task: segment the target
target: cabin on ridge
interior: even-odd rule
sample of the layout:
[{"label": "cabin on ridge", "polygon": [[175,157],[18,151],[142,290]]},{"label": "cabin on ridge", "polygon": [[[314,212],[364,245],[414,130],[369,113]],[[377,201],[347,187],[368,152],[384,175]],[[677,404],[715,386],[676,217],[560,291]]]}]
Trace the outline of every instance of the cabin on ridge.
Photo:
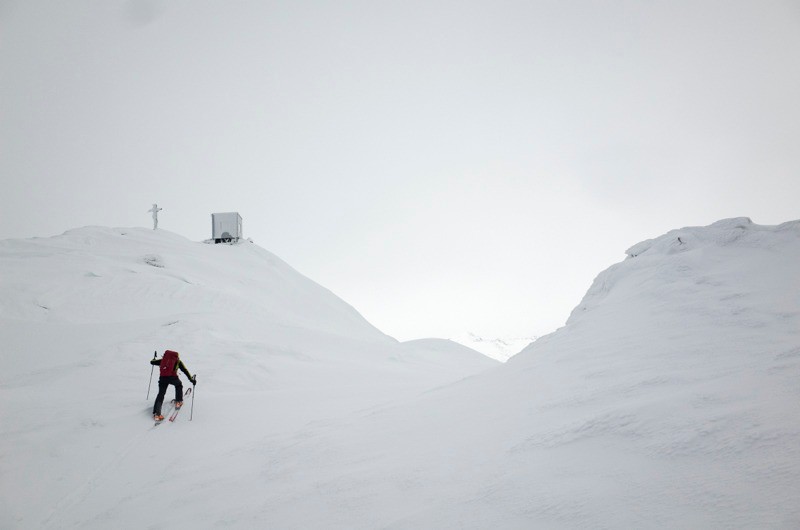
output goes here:
[{"label": "cabin on ridge", "polygon": [[212,213],[212,238],[215,244],[237,242],[242,238],[242,218],[238,212],[228,212],[224,213]]}]

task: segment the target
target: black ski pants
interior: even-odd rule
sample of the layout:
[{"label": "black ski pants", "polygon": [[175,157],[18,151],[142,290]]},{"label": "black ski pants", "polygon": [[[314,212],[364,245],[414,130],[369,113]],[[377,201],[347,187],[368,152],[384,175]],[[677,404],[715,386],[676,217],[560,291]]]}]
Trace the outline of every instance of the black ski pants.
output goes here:
[{"label": "black ski pants", "polygon": [[182,383],[179,377],[176,375],[174,376],[164,376],[160,377],[158,382],[159,390],[155,402],[153,410],[153,414],[161,414],[161,410],[164,398],[166,394],[169,385],[175,385],[175,398],[176,402],[182,402],[183,398]]}]

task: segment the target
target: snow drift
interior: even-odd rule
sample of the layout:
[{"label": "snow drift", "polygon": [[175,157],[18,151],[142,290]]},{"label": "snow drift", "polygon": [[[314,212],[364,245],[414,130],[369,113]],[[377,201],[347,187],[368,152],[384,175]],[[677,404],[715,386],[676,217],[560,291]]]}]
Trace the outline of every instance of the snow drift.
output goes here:
[{"label": "snow drift", "polygon": [[[13,368],[4,354],[2,372],[15,375],[3,381],[3,455],[3,508],[7,527],[168,527],[178,525],[295,528],[596,528],[664,527],[797,528],[800,521],[800,417],[797,413],[800,371],[800,221],[761,227],[742,217],[675,231],[631,247],[625,260],[601,273],[562,329],[536,341],[504,365],[447,385],[413,375],[459,363],[419,363],[434,353],[460,358],[469,352],[438,352],[442,343],[428,341],[423,349],[403,344],[384,355],[382,334],[338,313],[335,327],[323,315],[293,314],[273,318],[316,324],[309,330],[285,335],[281,348],[261,343],[270,333],[245,341],[240,321],[252,307],[245,292],[213,333],[202,330],[214,320],[200,315],[188,321],[165,314],[159,326],[131,321],[47,321],[54,300],[74,300],[80,293],[66,288],[48,299],[30,283],[15,291],[6,274],[10,264],[35,256],[35,251],[3,246],[3,306],[2,333],[23,346],[24,329],[34,330],[48,351],[36,368]],[[197,402],[204,396],[202,417],[150,431],[145,424],[146,404],[130,395],[141,386],[141,353],[158,338],[188,345],[186,351],[208,352],[186,360],[218,374],[198,383]],[[359,391],[370,403],[360,411],[353,396],[329,381],[360,381],[352,372],[362,375]],[[325,340],[331,338],[332,358],[324,361]],[[237,355],[238,369],[229,369],[227,355]],[[26,316],[12,321],[11,312],[24,309]],[[165,465],[163,448],[175,448]],[[75,411],[77,405],[89,403],[89,411]],[[356,336],[332,334],[334,327]]]}]

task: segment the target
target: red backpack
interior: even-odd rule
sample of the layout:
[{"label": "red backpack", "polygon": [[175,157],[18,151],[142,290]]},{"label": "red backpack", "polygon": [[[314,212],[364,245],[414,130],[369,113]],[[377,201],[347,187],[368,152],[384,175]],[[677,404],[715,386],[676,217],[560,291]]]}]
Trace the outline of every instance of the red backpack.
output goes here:
[{"label": "red backpack", "polygon": [[171,350],[166,350],[161,360],[160,367],[160,376],[164,377],[177,375],[177,371],[179,360],[179,353]]}]

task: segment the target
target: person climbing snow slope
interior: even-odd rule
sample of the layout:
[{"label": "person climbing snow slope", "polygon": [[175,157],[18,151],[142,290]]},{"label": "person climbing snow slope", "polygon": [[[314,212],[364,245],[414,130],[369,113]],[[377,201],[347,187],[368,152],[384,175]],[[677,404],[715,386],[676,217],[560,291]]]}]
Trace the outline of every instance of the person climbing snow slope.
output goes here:
[{"label": "person climbing snow slope", "polygon": [[149,364],[160,366],[160,375],[158,384],[159,390],[153,408],[153,416],[156,421],[161,421],[165,418],[161,413],[162,404],[169,385],[174,385],[175,389],[175,407],[180,408],[183,403],[183,386],[178,374],[178,368],[182,371],[193,385],[196,385],[196,376],[191,375],[187,368],[180,359],[178,352],[170,350],[166,350],[161,359],[152,359]]}]

